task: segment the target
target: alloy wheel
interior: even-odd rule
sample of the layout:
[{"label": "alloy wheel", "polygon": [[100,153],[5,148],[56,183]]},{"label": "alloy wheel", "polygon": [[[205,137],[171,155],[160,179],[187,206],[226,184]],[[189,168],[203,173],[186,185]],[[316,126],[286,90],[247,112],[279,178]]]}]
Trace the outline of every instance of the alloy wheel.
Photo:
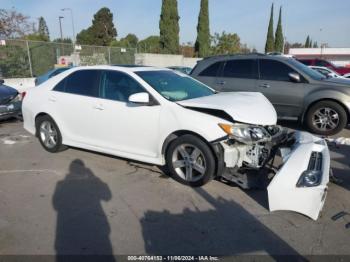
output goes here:
[{"label": "alloy wheel", "polygon": [[206,161],[204,155],[200,149],[193,145],[187,144],[182,144],[177,146],[173,152],[172,157],[172,165],[175,171],[180,177],[186,181],[191,182],[195,182],[201,179],[205,174],[207,169],[206,166]]},{"label": "alloy wheel", "polygon": [[49,121],[43,121],[40,126],[40,138],[45,146],[48,148],[54,148],[57,144],[57,131],[54,125]]},{"label": "alloy wheel", "polygon": [[324,131],[328,131],[333,130],[338,127],[339,123],[339,116],[338,112],[333,109],[328,107],[323,107],[325,108],[320,108],[316,110],[313,116],[312,121],[313,125],[319,130]]}]

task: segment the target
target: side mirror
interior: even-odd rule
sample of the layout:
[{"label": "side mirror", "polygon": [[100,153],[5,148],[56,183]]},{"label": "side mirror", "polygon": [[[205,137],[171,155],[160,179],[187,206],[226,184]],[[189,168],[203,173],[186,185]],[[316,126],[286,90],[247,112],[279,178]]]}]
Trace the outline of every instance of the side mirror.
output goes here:
[{"label": "side mirror", "polygon": [[4,84],[4,80],[2,79],[0,79],[0,85],[3,85]]},{"label": "side mirror", "polygon": [[288,75],[291,81],[293,82],[300,83],[301,81],[300,75],[297,73],[289,73]]},{"label": "side mirror", "polygon": [[140,92],[142,93],[136,93],[130,96],[128,100],[128,101],[132,103],[139,104],[148,105],[150,103],[150,99],[149,94],[145,92]]}]

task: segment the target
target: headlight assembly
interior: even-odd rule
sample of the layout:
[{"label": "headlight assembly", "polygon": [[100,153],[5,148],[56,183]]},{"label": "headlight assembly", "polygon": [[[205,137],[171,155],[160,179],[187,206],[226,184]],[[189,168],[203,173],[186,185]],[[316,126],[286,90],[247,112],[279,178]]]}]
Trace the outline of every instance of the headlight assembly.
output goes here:
[{"label": "headlight assembly", "polygon": [[223,131],[233,138],[240,142],[248,144],[258,142],[263,142],[268,141],[271,137],[269,133],[262,127],[250,125],[242,124],[219,124]]},{"label": "headlight assembly", "polygon": [[321,171],[305,171],[298,180],[297,187],[312,187],[320,185],[321,181],[322,174]]},{"label": "headlight assembly", "polygon": [[322,178],[322,159],[323,157],[321,152],[312,152],[309,162],[307,170],[304,171],[300,177],[296,185],[298,187],[314,187],[320,185]]}]

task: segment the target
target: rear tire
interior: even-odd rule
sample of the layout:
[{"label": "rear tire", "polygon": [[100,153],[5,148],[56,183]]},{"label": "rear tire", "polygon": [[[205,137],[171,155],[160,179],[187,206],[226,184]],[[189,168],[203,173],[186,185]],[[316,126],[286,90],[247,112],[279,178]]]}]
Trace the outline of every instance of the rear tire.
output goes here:
[{"label": "rear tire", "polygon": [[214,178],[216,165],[214,156],[209,146],[198,137],[191,135],[183,135],[171,142],[166,152],[166,165],[171,177],[180,183],[194,187],[202,186],[209,182]]},{"label": "rear tire", "polygon": [[57,125],[53,119],[50,116],[46,115],[45,116],[41,116],[37,119],[36,124],[37,136],[41,144],[45,150],[51,153],[55,153],[60,152],[67,149],[67,146],[63,145],[62,144],[62,137],[59,129]]},{"label": "rear tire", "polygon": [[334,135],[338,133],[345,128],[348,122],[348,118],[347,114],[345,110],[341,105],[336,102],[332,101],[320,101],[309,108],[309,109],[306,115],[305,121],[307,128],[312,132],[324,136],[329,136]]}]

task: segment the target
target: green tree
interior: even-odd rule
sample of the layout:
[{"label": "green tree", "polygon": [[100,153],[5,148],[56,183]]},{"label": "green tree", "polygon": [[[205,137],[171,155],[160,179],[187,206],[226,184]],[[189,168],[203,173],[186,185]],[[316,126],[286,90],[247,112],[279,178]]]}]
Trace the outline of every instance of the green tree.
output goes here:
[{"label": "green tree", "polygon": [[119,47],[125,47],[136,48],[139,40],[135,34],[129,34],[125,37],[120,39],[120,41],[117,40],[113,40],[110,45],[112,46]]},{"label": "green tree", "polygon": [[150,36],[138,42],[138,48],[139,52],[154,53],[159,53],[160,51],[160,37],[158,36]]},{"label": "green tree", "polygon": [[178,14],[177,0],[162,0],[162,8],[161,12],[159,25],[160,31],[160,47],[163,53],[176,54],[179,52],[179,20],[180,18]]},{"label": "green tree", "polygon": [[241,45],[239,36],[235,33],[234,34],[230,33],[226,33],[225,31],[221,33],[222,34],[216,33],[212,38],[213,44],[212,48],[212,52],[214,55],[231,54],[240,53],[241,49]]},{"label": "green tree", "polygon": [[26,47],[18,45],[14,45],[12,46],[0,46],[0,74],[3,78],[24,77],[30,77],[29,62]]},{"label": "green tree", "polygon": [[38,34],[44,38],[48,39],[45,41],[49,41],[50,39],[49,32],[45,19],[42,17],[39,18],[38,30]]},{"label": "green tree", "polygon": [[94,38],[93,34],[91,30],[91,27],[87,28],[89,29],[84,29],[79,33],[77,35],[76,39],[78,44],[93,45],[94,43]]},{"label": "green tree", "polygon": [[197,39],[195,45],[195,50],[196,54],[200,57],[204,57],[209,55],[210,51],[210,38],[209,17],[209,5],[208,0],[201,0],[200,13],[199,13],[197,29]]},{"label": "green tree", "polygon": [[313,48],[318,48],[318,44],[319,43],[315,42],[314,41]]},{"label": "green tree", "polygon": [[310,46],[310,36],[308,35],[306,39],[304,47],[307,48],[311,47]]},{"label": "green tree", "polygon": [[265,48],[265,53],[273,52],[275,48],[274,33],[273,25],[274,23],[273,14],[274,16],[274,4],[272,4],[271,9],[271,11],[269,23],[267,35],[267,38]]},{"label": "green tree", "polygon": [[117,31],[114,25],[113,20],[113,15],[109,9],[105,7],[103,7],[95,14],[90,27],[81,31],[77,36],[77,42],[80,44],[108,46],[117,35]]},{"label": "green tree", "polygon": [[282,53],[283,51],[284,43],[284,39],[282,27],[282,7],[280,7],[278,23],[275,35],[275,51],[280,52]]},{"label": "green tree", "polygon": [[33,34],[29,34],[24,37],[25,40],[36,41],[41,41],[45,42],[49,41],[47,37],[43,35],[41,35],[37,33],[31,33]]}]

